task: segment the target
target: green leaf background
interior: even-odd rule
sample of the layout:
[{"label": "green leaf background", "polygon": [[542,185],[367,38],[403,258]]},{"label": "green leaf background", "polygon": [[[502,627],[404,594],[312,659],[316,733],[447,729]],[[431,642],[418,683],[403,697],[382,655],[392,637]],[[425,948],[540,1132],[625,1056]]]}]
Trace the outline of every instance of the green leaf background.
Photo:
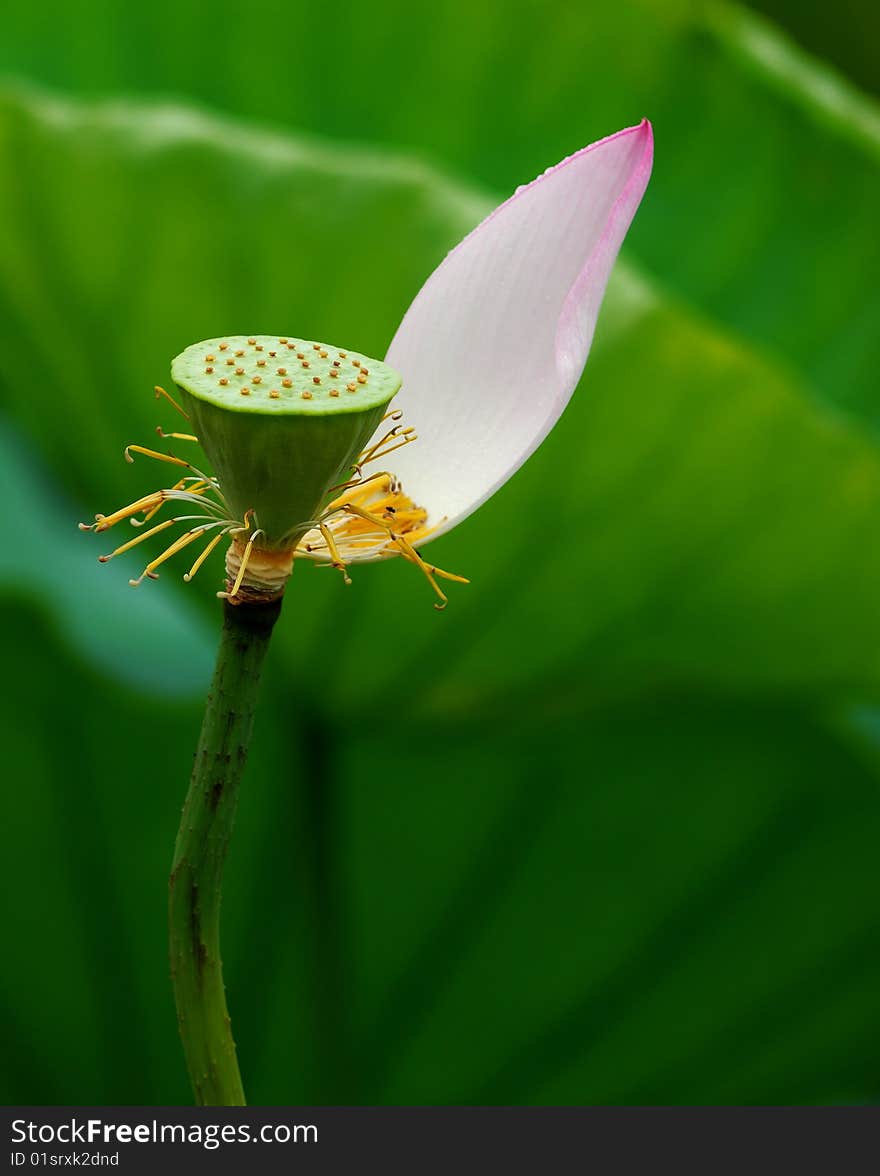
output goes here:
[{"label": "green leaf background", "polygon": [[348,591],[331,572],[298,568],[277,635],[226,884],[223,955],[242,1065],[253,1103],[853,1102],[876,1098],[880,803],[874,702],[880,675],[880,453],[877,448],[879,119],[872,103],[746,12],[727,5],[630,0],[610,6],[447,3],[307,6],[262,2],[243,20],[238,5],[178,3],[160,13],[99,2],[74,10],[14,4],[0,62],[14,77],[0,92],[0,479],[9,520],[0,566],[5,613],[4,809],[6,813],[2,1095],[7,1102],[180,1103],[190,1097],[175,1035],[164,942],[165,880],[216,635],[215,566],[189,587],[172,571],[135,593],[125,583],[138,561],[95,565],[100,542],[72,525],[151,486],[150,468],[121,461],[121,447],[170,422],[150,391],[186,343],[226,331],[290,331],[382,354],[405,307],[443,254],[509,189],[589,140],[649,114],[657,136],[656,174],[613,279],[583,383],[559,426],[526,468],[477,515],[433,548],[437,560],[472,577],[441,616],[407,565],[361,568]]}]

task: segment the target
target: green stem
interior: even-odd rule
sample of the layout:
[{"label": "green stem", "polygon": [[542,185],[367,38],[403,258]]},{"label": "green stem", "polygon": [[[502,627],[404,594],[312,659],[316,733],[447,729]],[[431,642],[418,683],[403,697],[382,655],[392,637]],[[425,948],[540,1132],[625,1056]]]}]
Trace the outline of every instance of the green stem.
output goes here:
[{"label": "green stem", "polygon": [[219,920],[222,875],[235,813],[239,784],[247,757],[264,658],[282,601],[265,604],[224,604],[224,623],[217,661],[175,849],[169,884],[170,960],[180,1031],[196,1101],[199,1105],[244,1106],[245,1100],[226,1003],[219,946]]}]

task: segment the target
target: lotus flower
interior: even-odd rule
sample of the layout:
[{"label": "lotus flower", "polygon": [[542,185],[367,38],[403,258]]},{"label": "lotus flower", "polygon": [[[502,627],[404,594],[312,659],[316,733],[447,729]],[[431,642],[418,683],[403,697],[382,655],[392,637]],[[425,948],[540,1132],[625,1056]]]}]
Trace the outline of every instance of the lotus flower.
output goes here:
[{"label": "lotus flower", "polygon": [[[155,578],[157,567],[188,544],[209,539],[185,578],[190,580],[222,537],[229,534],[226,598],[236,602],[280,597],[296,557],[334,564],[348,580],[347,565],[401,555],[422,570],[443,606],[447,599],[436,580],[464,580],[427,562],[418,549],[460,523],[506,482],[548,435],[570,398],[585,365],[610,271],[650,178],[653,150],[652,127],[645,121],[582,149],[515,192],[463,240],[431,275],[403,317],[383,365],[349,351],[286,336],[255,335],[212,339],[192,346],[174,361],[172,372],[184,405],[163,392],[198,429],[198,437],[216,472],[210,476],[175,455],[130,445],[125,454],[141,453],[185,469],[179,481],[87,526],[101,532],[126,517],[139,526],[171,500],[198,511],[161,522],[101,559],[109,559],[173,523],[203,519],[146,566],[144,575]],[[194,433],[161,435],[196,442]]]}]

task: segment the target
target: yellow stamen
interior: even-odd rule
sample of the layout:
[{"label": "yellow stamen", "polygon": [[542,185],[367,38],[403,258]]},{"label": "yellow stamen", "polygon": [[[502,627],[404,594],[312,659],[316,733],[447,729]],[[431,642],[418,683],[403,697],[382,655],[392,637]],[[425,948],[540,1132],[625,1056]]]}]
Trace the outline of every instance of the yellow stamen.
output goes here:
[{"label": "yellow stamen", "polygon": [[152,494],[145,496],[109,515],[95,515],[96,523],[91,525],[79,524],[80,530],[93,530],[97,532],[101,532],[108,529],[121,520],[141,512],[151,510],[155,505],[160,505],[164,500],[162,492],[153,492]]},{"label": "yellow stamen", "polygon": [[415,435],[406,436],[401,435],[395,444],[391,445],[372,454],[366,461],[371,461],[379,459],[383,459],[395,451],[411,443],[417,439]]},{"label": "yellow stamen", "polygon": [[330,529],[323,522],[319,524],[319,529],[326,543],[333,562],[333,566],[342,572],[344,581],[347,586],[350,586],[352,582],[350,577],[347,572],[345,563],[342,559]]},{"label": "yellow stamen", "polygon": [[[194,481],[191,488],[184,489],[188,480],[185,476],[170,488],[156,491],[109,515],[97,515],[95,524],[79,524],[79,530],[91,530],[100,533],[126,518],[136,527],[141,527],[151,520],[168,500],[188,501],[195,499],[212,513],[218,513],[222,508],[212,500],[203,497],[210,489],[216,489],[216,485],[208,480]],[[133,516],[141,513],[145,516],[140,521]]]},{"label": "yellow stamen", "polygon": [[175,432],[165,432],[161,426],[157,426],[156,431],[159,436],[164,439],[172,439],[191,442],[198,443],[198,437],[194,435]]},{"label": "yellow stamen", "polygon": [[[134,526],[142,526],[151,520],[158,512],[167,500],[163,497],[159,503],[149,511],[145,513],[143,520],[139,521],[132,517],[130,521]],[[186,475],[171,487],[172,492],[185,489],[186,481]],[[201,492],[194,488],[191,492],[196,493]]]},{"label": "yellow stamen", "polygon": [[[419,569],[437,597],[435,608],[444,609],[448,599],[437,580],[468,584],[468,579],[425,562],[415,545],[430,537],[440,523],[427,526],[427,511],[413,503],[391,472],[383,471],[364,476],[363,465],[384,458],[417,439],[413,427],[400,427],[401,410],[386,411],[382,421],[393,421],[392,427],[362,451],[347,480],[331,488],[330,501],[316,519],[303,525],[310,528],[295,551],[283,553],[287,561],[285,574],[289,574],[292,559],[308,557],[342,571],[345,583],[350,585],[349,564],[360,559],[400,555]],[[256,584],[262,574],[265,552],[254,551],[262,530],[254,530],[255,512],[248,509],[240,523],[231,518],[218,481],[184,459],[133,443],[124,450],[127,462],[140,455],[187,470],[171,487],[152,492],[109,515],[96,514],[94,524],[80,524],[81,529],[102,532],[126,518],[136,527],[144,528],[168,500],[193,504],[198,513],[178,516],[153,526],[99,558],[104,563],[177,523],[208,518],[180,536],[145,567],[142,575],[130,583],[139,584],[145,578],[158,578],[157,569],[179,551],[201,538],[207,540],[183,579],[189,583],[225,536],[234,536],[234,557],[226,557],[229,576],[245,543],[230,591],[217,594],[231,601],[239,595],[251,565],[257,560]],[[160,438],[198,443],[198,438],[191,433],[165,432],[160,425],[156,430]],[[155,395],[164,397],[187,419],[187,415],[163,389],[157,386]],[[369,371],[358,362],[359,377],[365,380]],[[217,533],[209,539],[205,533],[217,528]],[[293,385],[290,379],[282,380],[282,387]],[[273,388],[269,395],[281,395]]]},{"label": "yellow stamen", "polygon": [[168,559],[204,533],[204,527],[198,527],[187,532],[176,540],[159,556],[148,564],[140,577],[129,581],[132,586],[138,586],[145,577],[155,578],[155,569],[160,566]]},{"label": "yellow stamen", "polygon": [[444,609],[449,600],[434,579],[435,575],[441,575],[445,578],[467,583],[466,579],[442,571],[432,565],[428,565],[419,554],[395,527],[381,518],[350,502],[346,502],[341,509],[346,513],[354,515],[387,533],[392,543],[408,561],[416,565],[426,578],[439,599],[434,608],[440,610]]},{"label": "yellow stamen", "polygon": [[189,416],[184,410],[169,394],[165,389],[160,386],[155,386],[155,390],[156,398],[164,397],[184,419],[189,420]]},{"label": "yellow stamen", "polygon": [[119,546],[112,552],[106,555],[102,555],[98,557],[99,562],[105,563],[142,542],[148,538],[165,530],[175,524],[179,520],[175,519],[169,519],[146,531],[140,533],[134,538]]},{"label": "yellow stamen", "polygon": [[193,468],[185,460],[161,453],[142,446],[132,444],[127,446],[124,451],[126,461],[132,464],[133,460],[132,453],[137,453],[165,463],[172,464],[185,468]]},{"label": "yellow stamen", "polygon": [[[410,427],[403,429],[396,426],[391,429],[378,441],[374,443],[361,453],[357,464],[360,466],[384,457],[389,453],[416,440],[417,436],[414,429]],[[394,440],[393,446],[388,444]],[[386,444],[389,448],[383,448]]]},{"label": "yellow stamen", "polygon": [[[137,453],[167,464],[171,464],[189,470],[199,484],[216,491],[219,499],[223,502],[223,498],[216,478],[211,478],[191,463],[169,454],[165,454],[136,444],[129,444],[124,451],[126,462],[133,463],[132,453]],[[191,491],[183,491],[179,483],[171,491],[163,490],[159,492],[164,496],[172,496],[179,491],[189,493]],[[192,493],[201,493],[201,490],[196,490]],[[216,508],[217,504],[211,502],[212,506]]]},{"label": "yellow stamen", "polygon": [[256,537],[263,532],[256,530],[250,537],[247,543],[243,554],[238,572],[231,593],[219,595],[226,595],[226,599],[232,599],[237,595],[244,577],[246,569]]},{"label": "yellow stamen", "polygon": [[185,582],[190,582],[211,553],[228,532],[228,527],[218,533],[206,546],[197,558],[188,573],[184,574],[183,578]]},{"label": "yellow stamen", "polygon": [[[364,486],[368,483],[381,478],[386,478],[387,474],[383,472],[378,472],[371,475],[365,479],[360,475],[360,468],[355,466],[356,476],[342,483],[337,484],[329,489],[328,493],[334,493],[348,490],[348,489]],[[338,506],[340,502],[332,502],[329,509]]]}]

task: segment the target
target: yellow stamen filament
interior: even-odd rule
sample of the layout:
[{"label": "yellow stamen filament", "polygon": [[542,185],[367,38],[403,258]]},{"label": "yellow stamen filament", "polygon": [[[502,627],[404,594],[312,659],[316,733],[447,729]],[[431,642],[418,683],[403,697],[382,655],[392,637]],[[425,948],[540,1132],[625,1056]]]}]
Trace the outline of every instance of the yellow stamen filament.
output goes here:
[{"label": "yellow stamen filament", "polygon": [[[417,439],[415,434],[411,429],[401,433],[394,432],[384,439],[365,456],[360,457],[358,465],[362,465],[379,459],[383,459],[391,453],[411,443]],[[388,440],[393,440],[394,444],[385,444]]]},{"label": "yellow stamen filament", "polygon": [[155,559],[148,563],[140,577],[129,581],[132,586],[138,586],[145,577],[156,578],[154,574],[156,569],[180,550],[204,534],[205,527],[198,527],[187,532],[176,540]]},{"label": "yellow stamen filament", "polygon": [[92,530],[98,533],[103,532],[126,518],[131,518],[134,525],[144,525],[135,521],[132,516],[139,514],[145,514],[143,522],[147,522],[166,501],[171,500],[193,503],[210,514],[221,515],[224,508],[220,504],[203,496],[210,490],[215,490],[219,494],[219,490],[214,482],[203,477],[204,484],[196,483],[193,490],[178,489],[179,484],[171,489],[163,489],[141,497],[130,504],[108,515],[96,514],[94,524],[79,524],[80,530]]},{"label": "yellow stamen filament", "polygon": [[228,532],[229,528],[225,528],[218,533],[206,546],[194,562],[188,573],[184,574],[183,578],[185,582],[190,582],[194,577],[202,565],[216,547]]},{"label": "yellow stamen filament", "polygon": [[107,555],[102,555],[98,557],[99,562],[107,562],[113,558],[129,550],[140,543],[154,535],[164,531],[179,521],[175,518],[165,520],[165,521],[152,528],[140,533],[134,538],[121,545]]},{"label": "yellow stamen filament", "polygon": [[[165,454],[137,445],[132,444],[126,447],[124,453],[127,462],[133,463],[132,453],[137,453],[165,463],[176,465],[187,469],[200,480],[217,490],[218,494],[222,499],[217,481],[209,477],[191,463],[169,454]],[[163,490],[162,493],[171,493]]]},{"label": "yellow stamen filament", "polygon": [[117,522],[143,511],[150,510],[155,506],[162,503],[163,499],[161,492],[154,492],[139,499],[125,507],[109,515],[96,514],[94,524],[79,524],[80,530],[93,530],[97,532],[101,532],[110,528]]},{"label": "yellow stamen filament", "polygon": [[396,443],[374,454],[369,460],[383,459],[390,454],[416,440],[415,434],[411,436],[401,437]]},{"label": "yellow stamen filament", "polygon": [[[358,476],[339,484],[330,487],[328,493],[335,493],[345,491],[351,488],[362,487],[377,479],[389,477],[386,473],[382,472],[374,473],[364,480],[360,475],[360,471],[359,467],[355,467]],[[333,506],[339,504],[331,504],[331,510]]]},{"label": "yellow stamen filament", "polygon": [[189,420],[189,416],[184,410],[170,395],[165,389],[160,386],[154,386],[156,398],[164,397],[172,406],[184,419]]},{"label": "yellow stamen filament", "polygon": [[232,590],[227,594],[227,598],[231,599],[235,597],[240,589],[251,554],[255,540],[258,536],[262,534],[261,530],[256,530],[250,537],[246,545]]},{"label": "yellow stamen filament", "polygon": [[[152,519],[158,513],[165,501],[163,497],[156,506],[145,512],[143,520],[138,520],[133,517],[129,520],[133,526],[139,527],[144,525]],[[186,484],[186,475],[170,488],[174,491],[182,490]]]},{"label": "yellow stamen filament", "polygon": [[240,524],[236,522],[230,523],[230,531],[235,535],[239,535],[248,532],[251,526],[251,522],[254,514],[254,510],[248,510],[245,514],[244,518]]},{"label": "yellow stamen filament", "polygon": [[342,571],[345,584],[350,586],[352,582],[346,570],[346,564],[342,559],[330,529],[322,522],[319,525],[319,530],[325,541],[335,568]]},{"label": "yellow stamen filament", "polygon": [[[384,458],[417,439],[413,427],[400,428],[401,410],[392,408],[381,419],[395,424],[362,451],[347,481],[331,488],[332,498],[315,520],[302,524],[310,528],[295,551],[283,553],[287,562],[278,581],[279,589],[289,572],[291,559],[307,557],[340,570],[346,584],[350,584],[349,566],[355,561],[399,555],[418,568],[436,595],[435,609],[444,609],[448,599],[437,580],[468,584],[468,579],[429,564],[415,548],[435,531],[437,524],[428,527],[426,510],[414,504],[391,473],[384,471],[364,477],[363,466]],[[263,590],[262,579],[267,554],[255,545],[264,532],[254,528],[254,510],[247,510],[241,522],[231,518],[218,481],[181,458],[133,443],[123,450],[128,463],[138,455],[187,470],[173,485],[147,494],[109,515],[96,514],[94,524],[79,523],[80,529],[102,532],[127,518],[133,526],[145,529],[98,560],[104,563],[177,524],[193,521],[199,524],[182,534],[149,563],[132,585],[140,584],[144,578],[158,579],[157,569],[181,550],[202,538],[207,540],[183,578],[188,583],[226,535],[235,537],[227,559],[227,576],[231,577],[239,551],[243,551],[230,590],[219,595],[233,601],[247,579],[249,592]],[[191,503],[200,513],[176,516],[146,528],[167,501]],[[195,434],[166,431],[160,426],[155,430],[162,439],[199,443]],[[354,361],[358,382],[347,385],[354,392],[370,373],[359,361]],[[188,414],[158,385],[156,395],[165,397],[186,420]],[[307,387],[299,393],[304,400],[313,398]],[[281,394],[270,385],[269,397],[275,399]],[[280,384],[289,389],[294,381],[285,377]],[[249,576],[248,569],[256,558],[256,571]],[[304,369],[310,362],[298,351]],[[260,376],[250,378],[254,386],[262,383]],[[323,380],[316,375],[311,382],[319,387]],[[339,389],[329,388],[330,396],[339,396]],[[206,532],[216,529],[217,533],[208,539]],[[248,384],[238,390],[247,396]]]},{"label": "yellow stamen filament", "polygon": [[[417,566],[426,578],[439,599],[435,606],[438,610],[444,609],[448,602],[448,598],[436,582],[434,576],[440,571],[436,568],[429,566],[403,536],[389,523],[351,503],[346,503],[342,508],[346,513],[353,514],[373,524],[377,527],[387,532],[392,542],[407,560]],[[444,574],[444,578],[456,578],[449,574]],[[460,582],[468,583],[462,578],[458,578]]]},{"label": "yellow stamen filament", "polygon": [[[417,436],[414,429],[410,426],[402,430],[396,425],[378,441],[374,443],[362,452],[356,463],[360,466],[384,456],[395,449],[399,448],[416,440]],[[385,445],[392,441],[398,442],[387,449],[382,449]]]},{"label": "yellow stamen filament", "polygon": [[[206,480],[196,480],[185,492],[190,495],[202,495],[209,489],[214,488],[214,484]],[[142,522],[131,517],[130,522],[135,526],[141,526],[150,521],[158,512],[168,497],[164,495],[159,504],[146,513]],[[183,490],[189,478],[185,476],[170,488],[166,495],[171,495]]]},{"label": "yellow stamen filament", "polygon": [[420,570],[437,596],[436,608],[444,608],[448,599],[436,580],[441,579],[468,584],[466,578],[445,571],[425,561],[412,545],[429,537],[435,528],[426,526],[427,512],[413,504],[390,473],[384,472],[339,487],[344,491],[330,503],[314,527],[302,541],[294,557],[308,557],[345,570],[346,580],[351,562],[366,557],[401,556]]},{"label": "yellow stamen filament", "polygon": [[134,460],[131,454],[136,453],[152,458],[156,460],[180,466],[186,468],[190,468],[189,463],[182,459],[166,454],[161,453],[142,446],[132,444],[127,446],[124,451],[126,461],[130,463]]}]

